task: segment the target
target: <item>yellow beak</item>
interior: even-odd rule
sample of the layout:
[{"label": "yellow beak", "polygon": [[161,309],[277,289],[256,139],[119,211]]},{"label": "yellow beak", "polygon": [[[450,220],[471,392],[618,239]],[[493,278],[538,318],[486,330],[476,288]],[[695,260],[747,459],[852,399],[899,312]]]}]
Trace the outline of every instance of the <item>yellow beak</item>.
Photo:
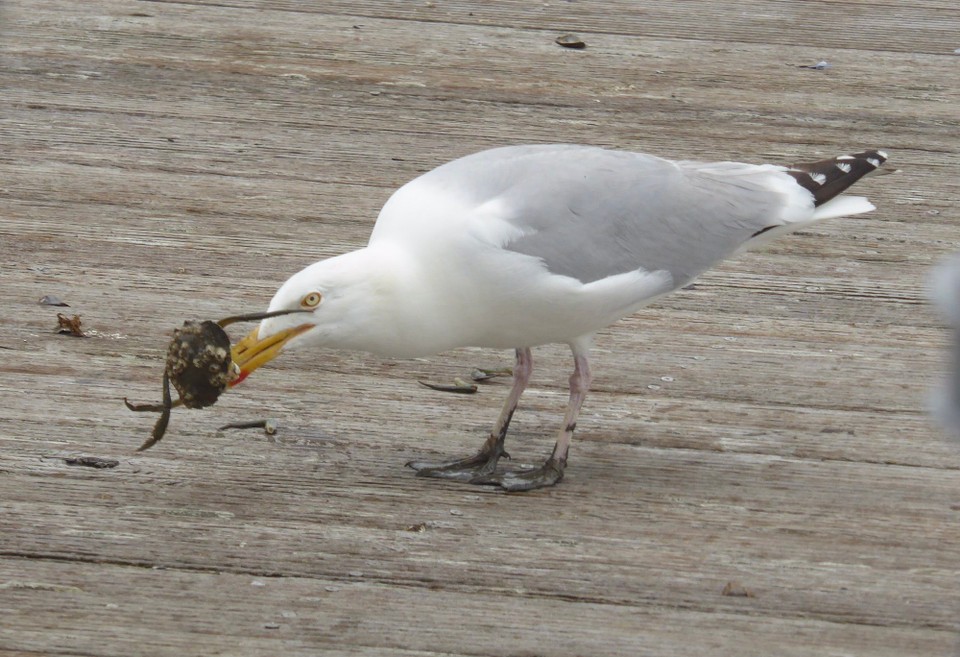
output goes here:
[{"label": "yellow beak", "polygon": [[254,330],[232,347],[231,354],[233,362],[239,369],[239,376],[229,384],[233,386],[239,384],[256,369],[275,358],[287,342],[294,337],[303,333],[312,328],[314,324],[305,324],[286,329],[271,335],[261,341],[258,336],[259,327]]}]

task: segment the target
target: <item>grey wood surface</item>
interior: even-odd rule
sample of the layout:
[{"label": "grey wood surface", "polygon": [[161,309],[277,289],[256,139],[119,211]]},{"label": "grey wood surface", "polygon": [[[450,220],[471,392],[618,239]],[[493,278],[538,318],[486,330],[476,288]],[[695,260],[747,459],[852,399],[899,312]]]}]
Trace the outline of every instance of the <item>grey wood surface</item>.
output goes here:
[{"label": "grey wood surface", "polygon": [[[953,1],[457,2],[11,0],[0,5],[0,655],[758,655],[955,655],[960,595],[960,454],[925,417],[925,396],[944,370],[947,335],[924,297],[929,266],[958,247],[960,18]],[[558,488],[519,495],[417,478],[401,466],[409,457],[454,455],[476,449],[495,418],[508,384],[497,379],[472,396],[446,395],[418,386],[417,379],[447,382],[479,366],[508,366],[511,354],[468,349],[416,361],[387,361],[352,353],[287,354],[207,411],[175,411],[167,437],[151,451],[135,455],[154,418],[128,412],[120,399],[157,400],[166,341],[180,321],[262,309],[284,278],[307,263],[363,245],[380,206],[400,183],[451,158],[489,146],[527,142],[592,143],[674,157],[790,163],[871,147],[886,148],[898,173],[857,185],[879,208],[872,214],[824,223],[728,263],[695,284],[599,334],[594,357],[595,387],[585,406],[566,479]],[[516,460],[539,461],[552,444],[566,399],[567,349],[549,345],[535,351],[534,384],[522,401],[508,445]],[[216,431],[228,421],[277,417],[279,433]],[[88,339],[55,335],[56,311],[81,314]],[[113,470],[68,466],[63,459],[80,455],[117,459]],[[585,51],[562,50],[553,39],[571,30],[587,41]],[[37,304],[50,293],[70,303],[69,309]]]}]

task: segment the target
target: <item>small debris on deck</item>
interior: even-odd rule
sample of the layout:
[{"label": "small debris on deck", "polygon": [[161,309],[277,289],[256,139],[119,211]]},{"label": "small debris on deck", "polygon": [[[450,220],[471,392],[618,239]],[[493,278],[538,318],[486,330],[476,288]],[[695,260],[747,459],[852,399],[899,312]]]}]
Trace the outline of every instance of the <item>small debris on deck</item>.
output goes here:
[{"label": "small debris on deck", "polygon": [[586,43],[579,37],[573,34],[565,34],[556,38],[555,42],[559,45],[565,48],[576,49],[583,49],[586,47]]},{"label": "small debris on deck", "polygon": [[107,469],[117,467],[120,461],[113,459],[90,456],[80,456],[78,457],[68,457],[64,458],[64,462],[68,465],[89,467],[99,469]]},{"label": "small debris on deck", "polygon": [[78,337],[87,337],[81,327],[81,319],[79,315],[75,315],[69,317],[61,313],[57,314],[58,325],[56,329],[56,333]]}]

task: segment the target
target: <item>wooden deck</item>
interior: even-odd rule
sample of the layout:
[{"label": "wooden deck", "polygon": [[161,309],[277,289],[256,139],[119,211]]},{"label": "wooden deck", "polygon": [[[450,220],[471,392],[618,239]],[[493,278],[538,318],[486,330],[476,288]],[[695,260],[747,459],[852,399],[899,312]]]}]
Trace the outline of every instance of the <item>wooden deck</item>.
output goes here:
[{"label": "wooden deck", "polygon": [[[475,2],[9,0],[0,7],[0,400],[0,655],[118,656],[149,655],[800,656],[955,655],[960,605],[960,452],[926,420],[924,395],[944,369],[945,330],[923,299],[929,266],[960,246],[960,60],[956,0],[662,3],[617,1]],[[364,244],[379,207],[397,185],[448,159],[497,144],[563,141],[600,144],[682,158],[791,162],[871,147],[887,148],[900,174],[861,183],[878,212],[824,224],[726,264],[695,285],[608,329],[596,340],[594,393],[587,399],[566,480],[555,489],[517,495],[416,478],[402,464],[413,456],[457,454],[477,447],[495,417],[508,385],[494,381],[472,397],[432,392],[416,380],[448,381],[478,366],[508,365],[510,354],[470,349],[417,361],[383,361],[357,353],[288,354],[206,412],[175,411],[168,436],[153,450],[135,455],[154,418],[127,412],[120,399],[157,400],[165,344],[180,321],[262,309],[279,283],[304,264]],[[549,450],[566,401],[567,349],[549,346],[535,351],[536,372],[508,445],[517,460],[538,460]],[[277,417],[279,433],[216,431],[223,422]],[[57,310],[80,314],[90,338],[54,334]],[[67,465],[63,459],[80,455],[117,459],[112,470]],[[571,30],[587,41],[585,51],[563,50],[553,40]],[[58,295],[70,309],[38,305],[42,295]],[[829,60],[826,71],[797,67]]]}]

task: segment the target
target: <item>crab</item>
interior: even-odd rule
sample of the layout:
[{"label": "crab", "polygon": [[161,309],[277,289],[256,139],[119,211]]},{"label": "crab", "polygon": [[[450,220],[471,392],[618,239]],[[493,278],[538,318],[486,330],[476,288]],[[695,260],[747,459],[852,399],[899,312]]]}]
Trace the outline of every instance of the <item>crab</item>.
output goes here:
[{"label": "crab", "polygon": [[[139,412],[159,412],[160,414],[149,439],[140,446],[137,451],[144,451],[159,442],[165,433],[169,422],[171,409],[180,405],[193,409],[205,408],[214,404],[229,385],[240,378],[240,368],[232,361],[230,339],[223,327],[236,322],[255,321],[299,311],[279,311],[232,316],[216,321],[185,321],[182,327],[175,329],[173,338],[168,348],[162,382],[162,401],[158,404],[133,404],[124,397],[124,402],[129,410]],[[178,393],[178,399],[173,401],[170,391],[171,382]]]}]

